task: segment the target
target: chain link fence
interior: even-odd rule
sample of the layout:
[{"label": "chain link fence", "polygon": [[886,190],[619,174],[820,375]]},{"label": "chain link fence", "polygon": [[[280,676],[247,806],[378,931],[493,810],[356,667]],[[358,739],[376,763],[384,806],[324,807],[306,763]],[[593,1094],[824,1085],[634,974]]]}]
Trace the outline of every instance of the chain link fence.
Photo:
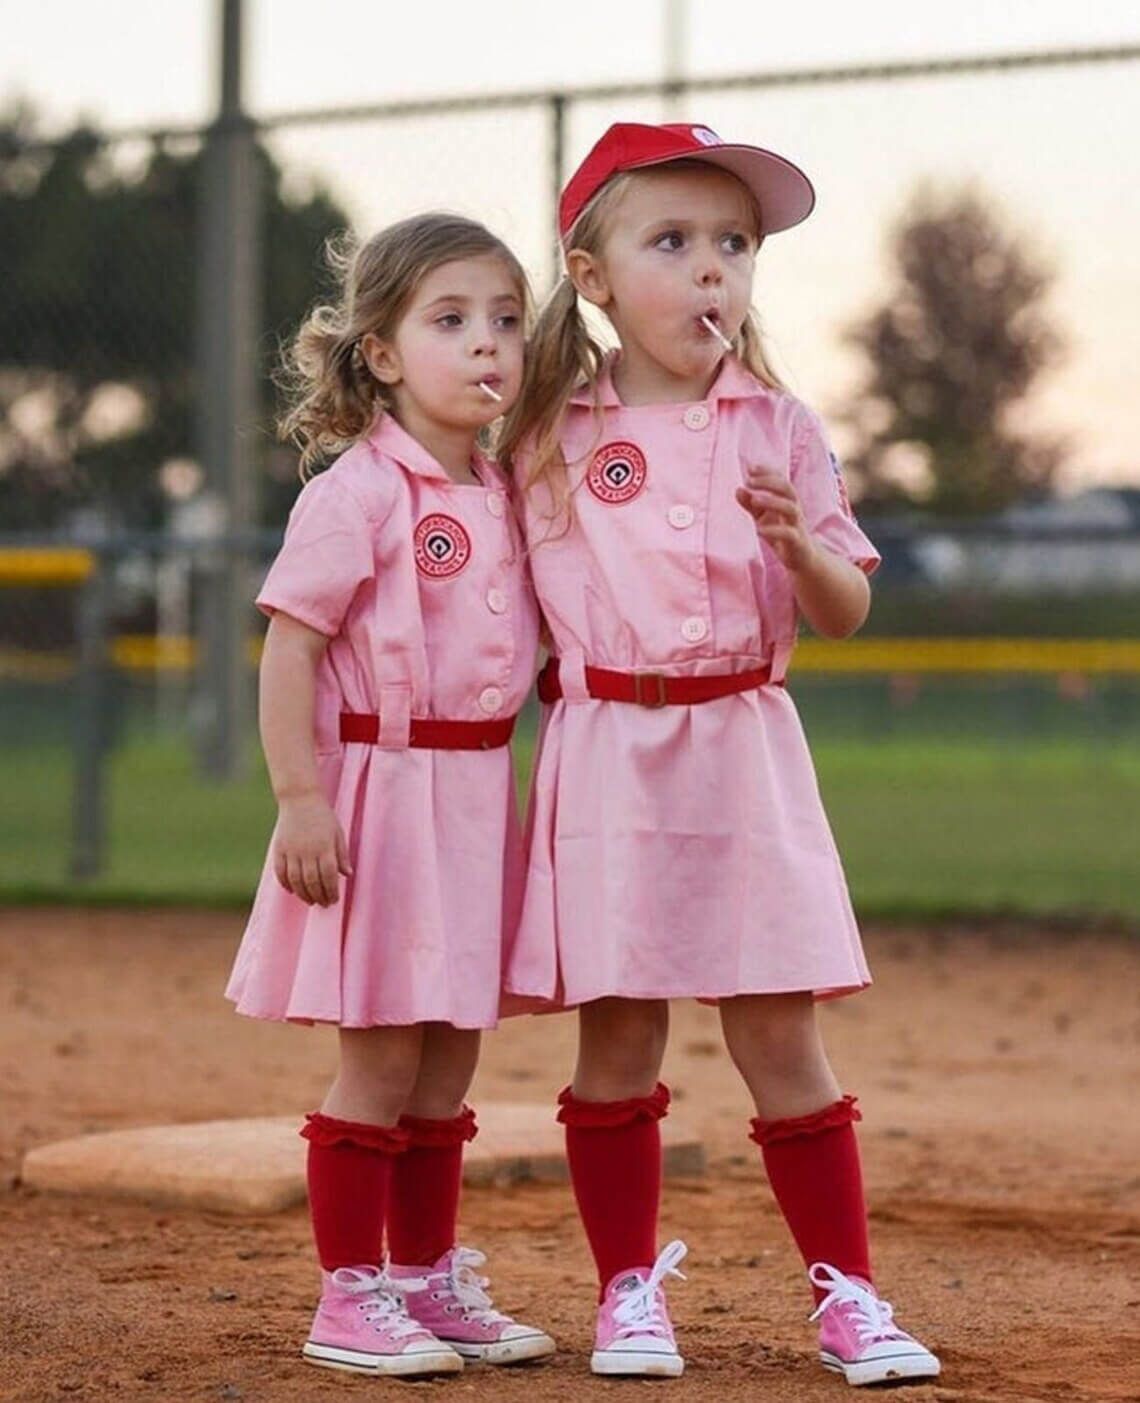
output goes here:
[{"label": "chain link fence", "polygon": [[[1095,348],[1124,348],[1135,316],[1134,215],[1081,152],[1140,119],[1133,50],[1085,60],[916,65],[590,92],[522,95],[288,117],[246,127],[245,207],[217,226],[209,154],[226,130],[38,139],[26,113],[0,124],[0,247],[7,269],[0,304],[0,895],[91,894],[239,899],[248,889],[273,816],[257,760],[252,683],[260,626],[249,604],[297,486],[294,454],[274,439],[271,370],[280,343],[323,287],[322,240],[347,223],[364,232],[418,209],[446,206],[484,220],[518,250],[540,297],[554,282],[553,201],[562,179],[609,121],[690,118],[793,154],[818,182],[820,210],[796,235],[765,246],[756,291],[776,363],[793,389],[836,420],[839,449],[859,371],[839,332],[884,292],[884,233],[917,181],[984,189],[1057,269],[1049,306],[1070,345],[1069,362],[1040,386],[1039,412],[1070,440],[1068,488],[1087,470],[1116,481],[1099,492],[969,526],[867,521],[886,557],[867,634],[839,648],[812,642],[803,647],[795,687],[828,784],[828,745],[1080,746],[1092,773],[1110,753],[1134,767],[1140,668],[1133,601],[1140,573],[1140,463],[1128,474],[1134,394],[1130,369]],[[247,395],[231,442],[214,451],[225,344],[210,340],[210,307],[237,280],[249,295],[228,324],[249,343]],[[248,500],[238,514],[212,457],[232,452],[248,473]],[[217,663],[217,624],[228,609],[242,633],[236,677]],[[241,217],[251,220],[252,261],[227,264],[226,238]],[[210,764],[223,711],[238,716],[226,764]],[[1062,178],[1068,188],[1064,207],[1045,196]]]}]

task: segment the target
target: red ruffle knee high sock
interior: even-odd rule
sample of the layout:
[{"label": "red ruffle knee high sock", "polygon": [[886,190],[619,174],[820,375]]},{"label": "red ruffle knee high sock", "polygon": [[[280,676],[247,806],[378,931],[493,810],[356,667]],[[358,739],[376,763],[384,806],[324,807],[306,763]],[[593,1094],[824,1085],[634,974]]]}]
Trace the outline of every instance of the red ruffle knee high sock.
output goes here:
[{"label": "red ruffle knee high sock", "polygon": [[[825,1261],[848,1275],[872,1281],[866,1210],[859,1153],[853,1123],[861,1118],[854,1096],[846,1097],[806,1116],[771,1121],[751,1120],[751,1137],[760,1147],[771,1186],[806,1266]],[[818,1304],[825,1293],[813,1286]]]},{"label": "red ruffle knee high sock", "polygon": [[568,1087],[560,1093],[558,1119],[566,1128],[566,1145],[570,1174],[581,1218],[598,1270],[601,1294],[615,1274],[631,1268],[652,1266],[657,1252],[657,1228],[662,1176],[662,1154],[659,1122],[666,1115],[670,1098],[668,1087],[659,1082],[651,1096],[614,1102],[579,1101]]},{"label": "red ruffle knee high sock", "polygon": [[321,1265],[327,1272],[346,1266],[379,1266],[383,1259],[383,1234],[392,1164],[407,1144],[407,1132],[397,1127],[344,1121],[317,1113],[306,1116],[306,1124],[300,1133],[308,1142],[307,1177],[312,1227]]},{"label": "red ruffle knee high sock", "polygon": [[433,1265],[455,1245],[462,1172],[463,1146],[478,1133],[474,1111],[466,1105],[458,1116],[448,1119],[432,1119],[403,1115],[397,1125],[408,1134],[408,1149],[393,1163],[388,1214],[388,1245],[391,1262],[400,1265]]}]

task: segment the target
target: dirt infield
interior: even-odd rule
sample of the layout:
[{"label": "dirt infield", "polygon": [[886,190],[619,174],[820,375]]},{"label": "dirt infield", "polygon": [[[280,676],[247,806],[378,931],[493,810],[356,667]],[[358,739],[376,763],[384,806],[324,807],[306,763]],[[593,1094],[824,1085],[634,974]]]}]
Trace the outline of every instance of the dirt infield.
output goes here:
[{"label": "dirt infield", "polygon": [[[242,921],[216,913],[0,912],[0,1136],[3,1347],[0,1351],[0,1400],[322,1400],[424,1393],[535,1403],[656,1390],[672,1399],[814,1403],[848,1396],[815,1362],[802,1277],[746,1136],[747,1101],[719,1046],[714,1010],[677,1004],[666,1076],[710,1151],[709,1177],[667,1187],[662,1233],[689,1242],[688,1280],[670,1293],[689,1369],[679,1383],[625,1384],[590,1378],[591,1271],[568,1189],[551,1185],[467,1192],[462,1235],[489,1253],[500,1302],[552,1330],[562,1348],[551,1363],[510,1373],[471,1369],[458,1379],[420,1384],[385,1383],[310,1370],[296,1359],[312,1307],[315,1272],[304,1212],[243,1220],[33,1194],[18,1184],[25,1149],[68,1134],[164,1121],[301,1112],[320,1098],[335,1055],[331,1032],[254,1024],[234,1016],[219,995]],[[830,1047],[845,1087],[859,1093],[878,1278],[903,1319],[943,1355],[943,1379],[905,1391],[907,1399],[1057,1403],[1140,1398],[1140,1118],[1136,1116],[1140,1013],[1140,947],[1118,937],[871,930],[866,938],[877,986],[824,1012]],[[573,1019],[516,1020],[489,1038],[476,1092],[484,1098],[551,1100],[572,1064]]]}]

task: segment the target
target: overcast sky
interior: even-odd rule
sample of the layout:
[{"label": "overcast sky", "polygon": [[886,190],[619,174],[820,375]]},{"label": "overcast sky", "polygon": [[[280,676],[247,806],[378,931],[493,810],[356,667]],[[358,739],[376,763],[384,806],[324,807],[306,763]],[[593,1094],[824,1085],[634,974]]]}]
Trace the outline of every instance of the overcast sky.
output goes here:
[{"label": "overcast sky", "polygon": [[[826,412],[849,392],[857,368],[839,345],[838,329],[882,293],[884,228],[920,178],[947,186],[971,179],[1059,271],[1051,308],[1071,342],[1070,360],[1037,394],[1028,419],[1072,435],[1071,481],[1140,480],[1140,341],[1140,156],[1140,63],[1021,74],[691,98],[682,115],[710,123],[726,137],[772,146],[804,164],[819,189],[819,207],[805,227],[768,242],[756,291],[779,363],[797,391]],[[247,0],[246,102],[256,114],[407,97],[491,92],[658,77],[665,61],[665,0],[578,0],[573,6],[524,0],[406,5],[374,0]],[[952,6],[914,4],[914,0],[803,0],[786,7],[746,0],[688,1],[684,23],[683,68],[702,76],[811,65],[1140,42],[1140,8],[1135,1],[963,0]],[[216,0],[0,0],[0,102],[26,97],[56,129],[84,115],[107,127],[204,122],[216,100]],[[326,181],[363,229],[422,206],[445,203],[483,217],[516,243],[540,285],[549,275],[543,159],[546,128],[538,111],[485,120],[319,128],[275,136],[273,149],[290,168]],[[579,109],[570,125],[570,158],[576,159],[614,116],[660,120],[656,104]]]}]

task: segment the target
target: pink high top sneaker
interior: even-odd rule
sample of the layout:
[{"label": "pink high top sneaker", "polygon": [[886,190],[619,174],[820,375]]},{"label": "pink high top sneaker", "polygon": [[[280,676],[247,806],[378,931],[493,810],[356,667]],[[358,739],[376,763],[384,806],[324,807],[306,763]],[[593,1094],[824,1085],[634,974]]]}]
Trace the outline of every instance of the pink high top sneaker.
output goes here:
[{"label": "pink high top sneaker", "polygon": [[391,1287],[399,1292],[412,1319],[465,1359],[501,1365],[539,1359],[555,1353],[555,1340],[537,1328],[521,1324],[495,1309],[486,1289],[490,1282],[474,1272],[487,1261],[484,1253],[458,1245],[444,1254],[432,1267],[388,1265],[387,1279]]},{"label": "pink high top sneaker", "polygon": [[408,1316],[401,1297],[390,1288],[382,1272],[373,1266],[342,1267],[330,1272],[322,1272],[322,1295],[302,1355],[308,1362],[325,1367],[375,1375],[411,1376],[462,1371],[463,1362],[459,1355]]},{"label": "pink high top sneaker", "polygon": [[676,1239],[662,1250],[652,1268],[639,1268],[620,1272],[610,1280],[598,1312],[595,1347],[591,1360],[591,1369],[594,1374],[677,1377],[683,1373],[684,1360],[677,1350],[672,1326],[667,1313],[663,1281],[668,1274],[685,1279],[676,1268],[687,1252],[686,1244]]},{"label": "pink high top sneaker", "polygon": [[872,1286],[858,1278],[847,1276],[828,1264],[816,1263],[809,1269],[811,1283],[828,1293],[809,1319],[820,1320],[820,1359],[826,1369],[843,1374],[849,1384],[856,1386],[894,1381],[926,1379],[940,1375],[940,1363],[936,1356],[894,1323],[892,1305],[878,1297]]}]

